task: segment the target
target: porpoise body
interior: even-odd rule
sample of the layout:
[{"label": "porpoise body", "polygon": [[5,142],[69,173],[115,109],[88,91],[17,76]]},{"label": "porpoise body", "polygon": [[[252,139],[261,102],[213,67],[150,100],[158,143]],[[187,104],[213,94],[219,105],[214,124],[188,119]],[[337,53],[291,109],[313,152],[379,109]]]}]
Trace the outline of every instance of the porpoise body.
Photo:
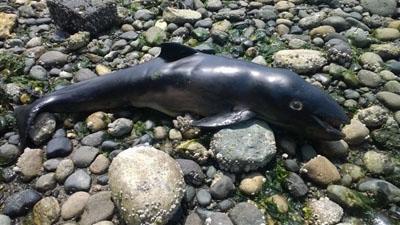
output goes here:
[{"label": "porpoise body", "polygon": [[173,116],[185,113],[194,113],[204,118],[193,122],[193,126],[206,127],[221,127],[256,117],[312,139],[329,140],[339,140],[344,136],[340,131],[340,126],[349,120],[343,110],[330,96],[319,89],[303,80],[298,74],[286,69],[270,68],[250,62],[202,53],[183,45],[172,43],[161,44],[161,52],[159,56],[147,62],[89,80],[76,83],[53,92],[35,101],[29,105],[17,107],[15,110],[22,148],[26,145],[28,137],[28,131],[38,113],[43,112],[61,113],[66,112],[86,112],[109,109],[128,105],[151,108]]}]

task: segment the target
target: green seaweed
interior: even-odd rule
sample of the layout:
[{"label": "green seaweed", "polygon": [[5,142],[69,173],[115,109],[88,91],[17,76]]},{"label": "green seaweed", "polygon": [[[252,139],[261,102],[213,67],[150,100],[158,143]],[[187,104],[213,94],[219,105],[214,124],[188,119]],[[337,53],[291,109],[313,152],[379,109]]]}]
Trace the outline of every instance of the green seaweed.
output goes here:
[{"label": "green seaweed", "polygon": [[7,79],[12,76],[18,76],[22,74],[25,66],[25,64],[24,60],[22,56],[6,52],[2,51],[4,52],[0,52],[0,74],[3,78]]}]

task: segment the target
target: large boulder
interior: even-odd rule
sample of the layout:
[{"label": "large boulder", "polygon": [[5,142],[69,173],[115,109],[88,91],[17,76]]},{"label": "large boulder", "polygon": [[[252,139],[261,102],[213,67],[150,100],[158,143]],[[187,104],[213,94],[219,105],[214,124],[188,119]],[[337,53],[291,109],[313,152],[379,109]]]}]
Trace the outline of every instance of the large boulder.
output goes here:
[{"label": "large boulder", "polygon": [[185,190],[185,184],[182,172],[177,162],[167,154],[152,147],[144,146],[138,146],[126,150],[122,152],[113,160],[109,169],[109,182],[114,201],[122,217],[128,225],[153,224],[166,224],[179,206]]},{"label": "large boulder", "polygon": [[81,31],[89,31],[93,36],[111,27],[117,23],[117,11],[116,2],[109,0],[48,0],[47,4],[50,14],[56,25],[69,32],[74,33]]}]

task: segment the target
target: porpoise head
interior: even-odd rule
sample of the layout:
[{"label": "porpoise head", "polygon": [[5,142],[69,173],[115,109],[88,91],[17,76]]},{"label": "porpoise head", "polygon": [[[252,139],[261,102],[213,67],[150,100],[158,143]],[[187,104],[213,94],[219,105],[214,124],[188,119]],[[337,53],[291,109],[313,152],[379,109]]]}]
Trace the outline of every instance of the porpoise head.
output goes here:
[{"label": "porpoise head", "polygon": [[268,93],[268,98],[272,98],[272,105],[273,111],[272,119],[278,125],[307,138],[322,140],[339,140],[345,137],[341,130],[341,126],[349,122],[349,120],[343,109],[333,98],[323,91],[305,81],[298,75],[288,70],[279,70],[279,75],[274,83],[275,87],[273,92]]}]

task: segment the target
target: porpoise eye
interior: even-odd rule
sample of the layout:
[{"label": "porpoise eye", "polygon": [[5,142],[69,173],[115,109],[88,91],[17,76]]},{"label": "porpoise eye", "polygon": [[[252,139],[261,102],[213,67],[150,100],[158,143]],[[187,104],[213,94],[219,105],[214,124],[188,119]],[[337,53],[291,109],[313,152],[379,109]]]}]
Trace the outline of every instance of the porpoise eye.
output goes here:
[{"label": "porpoise eye", "polygon": [[302,102],[295,100],[293,101],[291,101],[289,105],[291,109],[298,111],[302,110],[303,106]]}]

